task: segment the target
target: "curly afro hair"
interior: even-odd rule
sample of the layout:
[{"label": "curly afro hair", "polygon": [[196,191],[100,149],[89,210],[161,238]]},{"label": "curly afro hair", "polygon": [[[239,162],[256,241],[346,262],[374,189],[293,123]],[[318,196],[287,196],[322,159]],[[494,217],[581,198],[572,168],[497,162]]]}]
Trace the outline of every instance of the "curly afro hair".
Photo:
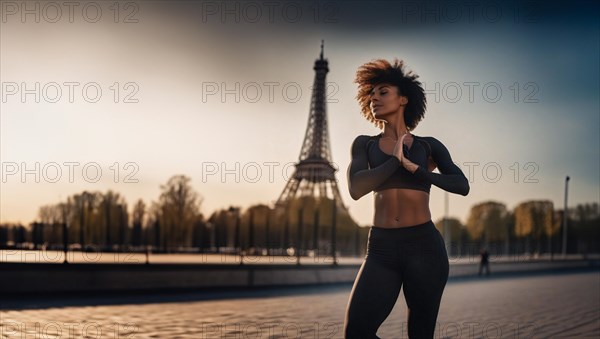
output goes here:
[{"label": "curly afro hair", "polygon": [[406,96],[408,100],[404,113],[405,124],[409,130],[413,130],[424,117],[426,106],[426,97],[421,82],[417,80],[419,76],[410,71],[406,71],[402,60],[395,58],[393,64],[383,59],[377,59],[362,65],[358,68],[354,82],[358,84],[358,93],[356,97],[361,108],[362,115],[369,121],[373,123],[381,129],[384,125],[384,121],[375,118],[370,107],[370,93],[375,86],[382,83],[388,83],[398,87],[399,95]]}]

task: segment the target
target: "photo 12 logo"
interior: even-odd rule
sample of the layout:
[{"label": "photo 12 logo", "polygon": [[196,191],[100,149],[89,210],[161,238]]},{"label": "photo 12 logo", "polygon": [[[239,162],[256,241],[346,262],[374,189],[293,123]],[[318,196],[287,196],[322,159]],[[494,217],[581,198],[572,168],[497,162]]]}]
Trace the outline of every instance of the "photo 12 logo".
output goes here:
[{"label": "photo 12 logo", "polygon": [[42,322],[38,321],[34,322],[23,322],[8,320],[4,321],[0,327],[0,337],[5,338],[123,338],[134,338],[139,331],[139,326],[135,323],[119,323],[115,322],[111,323],[102,323],[93,321],[79,322],[66,322],[52,321]]},{"label": "photo 12 logo", "polygon": [[[256,183],[266,178],[269,183],[274,183],[276,178],[288,182],[296,169],[296,162],[288,162],[284,163],[278,162],[248,162],[244,163],[238,162],[231,164],[224,162],[213,162],[207,161],[202,163],[201,175],[203,184],[210,181],[218,181],[221,183],[233,182],[238,183],[242,182],[247,183]],[[339,166],[335,163],[331,163],[336,171],[339,170]],[[319,169],[311,169],[318,175]]]},{"label": "photo 12 logo", "polygon": [[112,2],[108,1],[94,2],[66,1],[59,2],[55,1],[3,1],[1,6],[2,12],[2,23],[18,22],[23,23],[57,23],[62,22],[75,23],[79,22],[96,23],[104,19],[105,20],[116,23],[139,23],[139,6],[138,2]]},{"label": "photo 12 logo", "polygon": [[217,23],[221,24],[234,23],[268,23],[266,24],[308,22],[329,24],[338,22],[340,9],[338,3],[331,1],[316,1],[311,1],[211,1],[201,1],[202,23]]},{"label": "photo 12 logo", "polygon": [[[75,162],[63,162],[62,165],[56,162],[41,163],[37,162],[28,164],[25,162],[2,162],[1,171],[2,183],[7,183],[10,177],[19,177],[21,183],[27,183],[27,180],[33,178],[33,182],[38,183],[42,182],[49,183],[56,183],[63,180],[64,174],[68,174],[68,183],[74,183],[76,179],[81,179],[85,182],[90,183],[95,183],[101,180],[103,173],[102,166],[96,162],[89,162],[85,163]],[[112,174],[112,178],[115,183],[138,183],[139,181],[135,176],[139,170],[139,165],[134,162],[128,162],[122,165],[116,162],[107,167]]]},{"label": "photo 12 logo", "polygon": [[102,99],[104,93],[110,93],[107,97],[112,98],[112,102],[117,103],[138,103],[140,100],[134,96],[139,92],[139,85],[134,82],[129,82],[123,83],[115,82],[108,86],[103,87],[102,85],[96,82],[89,82],[85,83],[75,82],[64,82],[60,83],[54,82],[42,83],[38,82],[32,83],[18,82],[2,82],[2,103],[16,102],[25,103],[31,102],[40,103],[73,103],[77,102],[96,103]]},{"label": "photo 12 logo", "polygon": [[398,21],[403,24],[439,24],[437,23],[448,24],[462,23],[471,24],[492,24],[502,22],[511,22],[515,24],[530,24],[538,22],[538,16],[541,3],[534,1],[503,2],[497,1],[414,1],[401,0],[396,2],[399,6]]},{"label": "photo 12 logo", "polygon": [[537,96],[540,90],[540,86],[535,82],[528,81],[524,83],[514,82],[509,85],[502,84],[494,81],[486,82],[470,81],[457,82],[453,81],[444,83],[436,82],[432,84],[423,82],[423,86],[426,95],[433,97],[433,101],[437,103],[442,101],[448,103],[468,102],[471,103],[483,101],[489,103],[495,103],[501,100],[508,92],[514,103],[539,103]]},{"label": "photo 12 logo", "polygon": [[[496,183],[502,179],[503,173],[503,168],[498,162],[488,162],[484,163],[478,162],[464,162],[463,164],[466,168],[465,175],[469,180],[470,184],[474,182],[479,173],[485,182],[490,183]],[[523,164],[515,162],[506,168],[512,173],[512,178],[514,183],[525,183],[529,184],[534,183],[539,183],[539,179],[535,178],[535,176],[539,171],[539,165],[535,162],[530,161]]]},{"label": "photo 12 logo", "polygon": [[[207,103],[211,99],[225,104],[229,98],[233,99],[236,104],[242,101],[246,103],[257,103],[261,101],[271,103],[282,100],[288,103],[297,103],[302,97],[303,93],[312,93],[314,86],[308,86],[307,91],[303,91],[302,86],[296,82],[290,82],[282,83],[274,81],[261,82],[263,83],[253,82],[249,82],[245,83],[237,82],[230,84],[223,82],[202,82],[202,102]],[[328,82],[325,87],[326,99],[326,103],[338,103],[339,101],[335,96],[339,91],[339,85],[334,82]]]},{"label": "photo 12 logo", "polygon": [[342,334],[343,323],[328,322],[324,323],[314,322],[309,322],[305,323],[299,322],[266,322],[262,323],[252,322],[235,323],[203,322],[201,325],[201,333],[199,338],[298,338],[335,338]]},{"label": "photo 12 logo", "polygon": [[[491,321],[485,322],[480,322],[473,321],[469,322],[436,322],[436,338],[502,338],[506,337],[515,338],[534,338],[538,331],[537,325],[533,322],[495,322]],[[404,335],[408,333],[408,322],[402,322],[400,331],[402,334],[397,338],[409,338]]]}]

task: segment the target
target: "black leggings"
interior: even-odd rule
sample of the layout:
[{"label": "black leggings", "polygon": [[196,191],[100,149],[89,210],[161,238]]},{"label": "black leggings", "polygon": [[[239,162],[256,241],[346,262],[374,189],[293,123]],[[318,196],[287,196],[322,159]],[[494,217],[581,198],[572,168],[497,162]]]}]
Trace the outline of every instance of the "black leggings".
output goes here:
[{"label": "black leggings", "polygon": [[344,329],[345,338],[379,338],[376,334],[378,329],[391,312],[396,302],[403,284],[404,295],[408,306],[408,338],[433,338],[440,302],[449,275],[449,262],[443,238],[430,219],[428,222],[410,227],[390,228],[371,227],[368,236],[367,254],[354,283],[347,308]]}]

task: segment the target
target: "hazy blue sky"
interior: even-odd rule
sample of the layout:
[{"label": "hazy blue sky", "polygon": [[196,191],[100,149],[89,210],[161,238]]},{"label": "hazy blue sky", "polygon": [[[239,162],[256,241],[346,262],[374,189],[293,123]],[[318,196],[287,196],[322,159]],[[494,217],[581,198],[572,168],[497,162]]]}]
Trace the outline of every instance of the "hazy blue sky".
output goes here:
[{"label": "hazy blue sky", "polygon": [[[450,194],[450,215],[465,220],[472,205],[485,200],[503,201],[510,208],[527,199],[549,199],[562,209],[565,175],[571,176],[569,204],[600,201],[599,15],[596,2],[577,2],[562,6],[528,2],[507,3],[483,2],[424,3],[415,1],[287,2],[274,6],[270,2],[145,2],[126,8],[122,3],[118,9],[103,1],[75,7],[71,18],[65,6],[59,18],[55,8],[40,8],[39,24],[34,14],[21,15],[22,8],[3,7],[0,45],[2,93],[0,134],[2,168],[1,221],[33,221],[40,205],[55,203],[83,190],[115,190],[124,195],[130,206],[140,197],[148,203],[157,199],[161,187],[174,174],[190,175],[193,185],[204,198],[202,210],[206,215],[223,206],[274,202],[280,194],[300,152],[308,118],[314,61],[318,57],[321,39],[325,39],[325,57],[330,61],[327,81],[331,83],[327,110],[333,160],[339,168],[338,179],[344,202],[360,225],[372,223],[372,194],[353,202],[348,193],[346,175],[352,142],[358,134],[376,134],[380,131],[361,117],[356,99],[355,69],[374,58],[401,59],[420,76],[428,91],[428,111],[413,134],[438,138],[448,147],[455,161],[471,181],[471,193],[466,197]],[[430,205],[434,220],[443,216],[443,191],[432,185]],[[32,173],[21,180],[22,164],[41,175],[39,184]],[[39,103],[33,93],[20,97],[24,89],[34,89],[39,82]],[[96,163],[103,170],[100,180],[93,182]],[[78,163],[70,183],[68,162]],[[102,8],[102,15],[94,22],[95,4]],[[126,182],[125,175],[132,174],[137,183]],[[53,183],[57,166],[63,175]],[[118,163],[120,177],[116,181],[114,163]],[[88,165],[87,179],[80,171]],[[72,103],[69,97],[69,88],[74,88]],[[102,94],[94,101],[97,86]],[[81,93],[87,83],[87,97]]]}]

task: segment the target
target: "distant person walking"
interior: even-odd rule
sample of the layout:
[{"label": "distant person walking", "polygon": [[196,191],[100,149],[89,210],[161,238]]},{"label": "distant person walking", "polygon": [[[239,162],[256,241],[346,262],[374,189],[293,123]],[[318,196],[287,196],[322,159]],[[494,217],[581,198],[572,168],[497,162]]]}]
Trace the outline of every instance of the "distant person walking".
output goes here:
[{"label": "distant person walking", "polygon": [[486,247],[485,249],[485,247],[480,250],[480,258],[481,258],[480,262],[478,275],[481,276],[483,268],[485,267],[486,271],[486,275],[490,276],[488,275],[490,274],[489,261],[489,254]]}]

